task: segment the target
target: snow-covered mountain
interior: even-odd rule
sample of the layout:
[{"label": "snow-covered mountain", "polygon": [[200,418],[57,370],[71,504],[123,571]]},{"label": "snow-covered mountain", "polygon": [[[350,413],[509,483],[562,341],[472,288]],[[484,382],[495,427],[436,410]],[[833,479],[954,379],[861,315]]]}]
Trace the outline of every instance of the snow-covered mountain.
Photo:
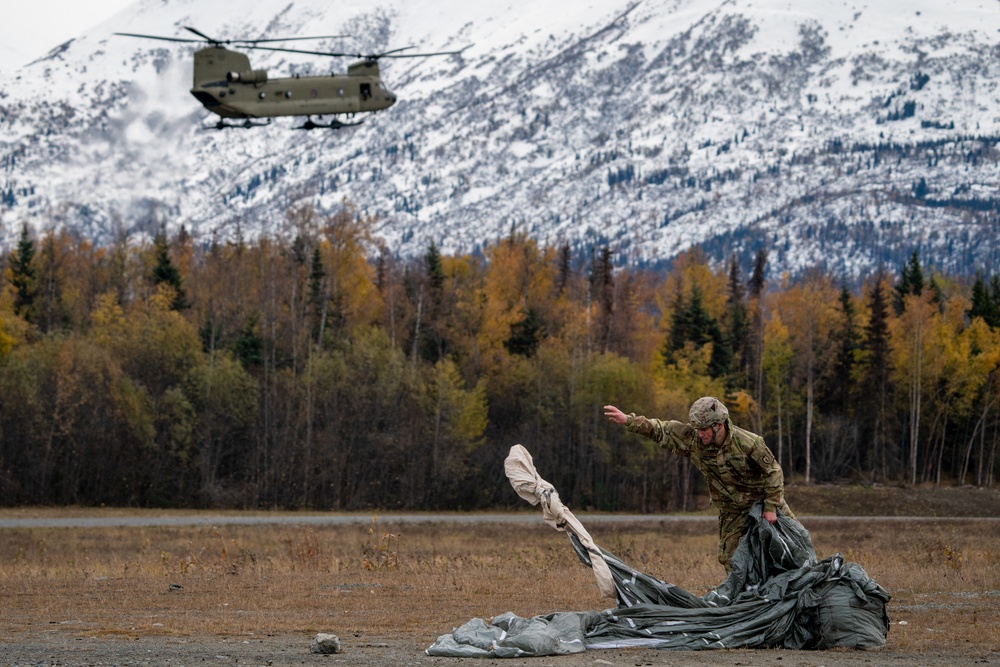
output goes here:
[{"label": "snow-covered mountain", "polygon": [[[609,245],[621,261],[657,263],[696,243],[718,259],[737,251],[747,264],[757,248],[768,247],[771,270],[797,271],[818,264],[854,277],[882,262],[894,270],[915,248],[933,265],[962,273],[1000,268],[1000,3],[996,0],[722,0],[592,0],[511,0],[489,4],[455,0],[261,0],[237,6],[222,0],[139,0],[133,8],[0,80],[0,233],[8,244],[26,221],[39,228],[62,224],[102,240],[123,229],[141,231],[183,224],[201,238],[279,230],[291,206],[307,202],[329,212],[347,202],[378,218],[377,232],[389,248],[404,256],[422,253],[432,240],[445,252],[471,251],[516,229],[548,244]],[[192,52],[197,46],[113,36],[114,31],[188,37],[184,25],[221,39],[336,34],[351,36],[315,43],[319,50],[376,53],[412,44],[423,51],[462,50],[459,56],[381,61],[383,77],[401,101],[355,128],[302,132],[289,118],[255,129],[205,130],[216,121],[190,96]],[[251,62],[274,76],[344,71],[346,60],[252,50]]]}]

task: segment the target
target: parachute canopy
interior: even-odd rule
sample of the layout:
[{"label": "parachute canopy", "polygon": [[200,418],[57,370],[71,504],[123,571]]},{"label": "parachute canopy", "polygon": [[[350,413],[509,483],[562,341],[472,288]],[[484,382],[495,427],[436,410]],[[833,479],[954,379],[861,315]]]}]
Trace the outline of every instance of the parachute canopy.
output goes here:
[{"label": "parachute canopy", "polygon": [[891,596],[856,563],[846,562],[839,553],[817,562],[809,533],[799,522],[781,515],[774,525],[762,518],[762,504],[754,505],[748,517],[747,528],[732,560],[732,572],[714,590],[701,597],[636,570],[594,544],[582,525],[560,502],[554,488],[536,474],[531,457],[524,448],[516,444],[504,466],[517,493],[533,504],[542,504],[546,522],[567,533],[580,561],[593,568],[602,592],[608,591],[607,572],[612,579],[617,607],[601,611],[567,611],[527,619],[505,612],[488,622],[475,618],[437,639],[425,652],[432,656],[506,658],[578,653],[590,649],[634,647],[695,650],[729,648],[856,649],[884,647],[889,626],[886,606]]}]

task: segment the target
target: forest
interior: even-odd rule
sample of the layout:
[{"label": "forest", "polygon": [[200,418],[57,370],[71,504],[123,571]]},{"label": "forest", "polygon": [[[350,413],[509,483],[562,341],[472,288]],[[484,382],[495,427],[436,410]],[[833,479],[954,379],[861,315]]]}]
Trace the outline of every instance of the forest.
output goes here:
[{"label": "forest", "polygon": [[34,233],[24,225],[17,243],[0,260],[0,504],[285,509],[469,509],[520,506],[502,471],[509,447],[522,443],[565,502],[576,508],[645,512],[690,510],[704,483],[685,461],[605,420],[606,403],[646,416],[686,421],[690,402],[706,394],[724,399],[736,424],[762,435],[785,470],[786,484],[995,485],[1000,422],[1000,276],[943,276],[915,248],[909,262],[851,280],[816,269],[797,276],[769,275],[766,251],[712,265],[697,246],[657,269],[616,264],[612,249],[597,247],[585,255],[512,232],[473,255],[446,256],[432,243],[421,258],[396,257],[373,233],[374,222],[348,206],[330,216],[303,207],[291,210],[269,236],[198,239],[183,229],[146,236],[123,233],[101,245],[62,229]]}]

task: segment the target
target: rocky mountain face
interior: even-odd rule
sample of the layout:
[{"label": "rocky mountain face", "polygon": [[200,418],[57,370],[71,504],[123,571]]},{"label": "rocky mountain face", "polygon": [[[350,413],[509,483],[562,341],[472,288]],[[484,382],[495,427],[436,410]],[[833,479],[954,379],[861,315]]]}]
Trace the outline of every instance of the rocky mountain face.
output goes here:
[{"label": "rocky mountain face", "polygon": [[[697,243],[718,261],[736,252],[747,268],[758,248],[768,249],[770,271],[798,272],[817,265],[855,279],[883,265],[894,271],[916,249],[924,262],[952,273],[994,272],[1000,264],[1000,21],[1000,5],[984,0],[813,3],[802,0],[598,0],[575,7],[556,0],[513,0],[485,5],[454,0],[260,0],[238,12],[221,0],[141,0],[129,11],[0,80],[0,232],[8,245],[26,221],[38,229],[62,225],[99,240],[182,225],[201,239],[283,232],[288,210],[305,203],[330,213],[346,203],[377,219],[375,230],[388,249],[401,255],[421,254],[432,241],[444,252],[473,252],[514,229],[547,244],[569,244],[580,253],[608,245],[619,263],[662,263]],[[460,55],[381,61],[383,78],[400,102],[353,128],[299,132],[290,118],[252,129],[211,130],[216,120],[189,95],[193,45],[113,36],[114,31],[186,37],[184,25],[221,39],[338,34],[309,48],[374,54],[412,44],[422,51],[461,50]],[[275,76],[345,71],[344,60],[254,50],[251,63]]]}]

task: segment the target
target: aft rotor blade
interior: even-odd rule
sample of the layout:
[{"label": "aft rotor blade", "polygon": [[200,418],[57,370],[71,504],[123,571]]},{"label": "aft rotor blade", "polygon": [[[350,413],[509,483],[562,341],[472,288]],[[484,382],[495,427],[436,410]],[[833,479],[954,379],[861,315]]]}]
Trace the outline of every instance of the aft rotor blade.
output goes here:
[{"label": "aft rotor blade", "polygon": [[460,51],[439,52],[429,53],[405,54],[398,54],[394,52],[390,52],[374,56],[370,56],[371,58],[376,59],[384,57],[387,58],[408,58],[427,57],[447,55],[457,55],[462,53],[461,49]]}]

